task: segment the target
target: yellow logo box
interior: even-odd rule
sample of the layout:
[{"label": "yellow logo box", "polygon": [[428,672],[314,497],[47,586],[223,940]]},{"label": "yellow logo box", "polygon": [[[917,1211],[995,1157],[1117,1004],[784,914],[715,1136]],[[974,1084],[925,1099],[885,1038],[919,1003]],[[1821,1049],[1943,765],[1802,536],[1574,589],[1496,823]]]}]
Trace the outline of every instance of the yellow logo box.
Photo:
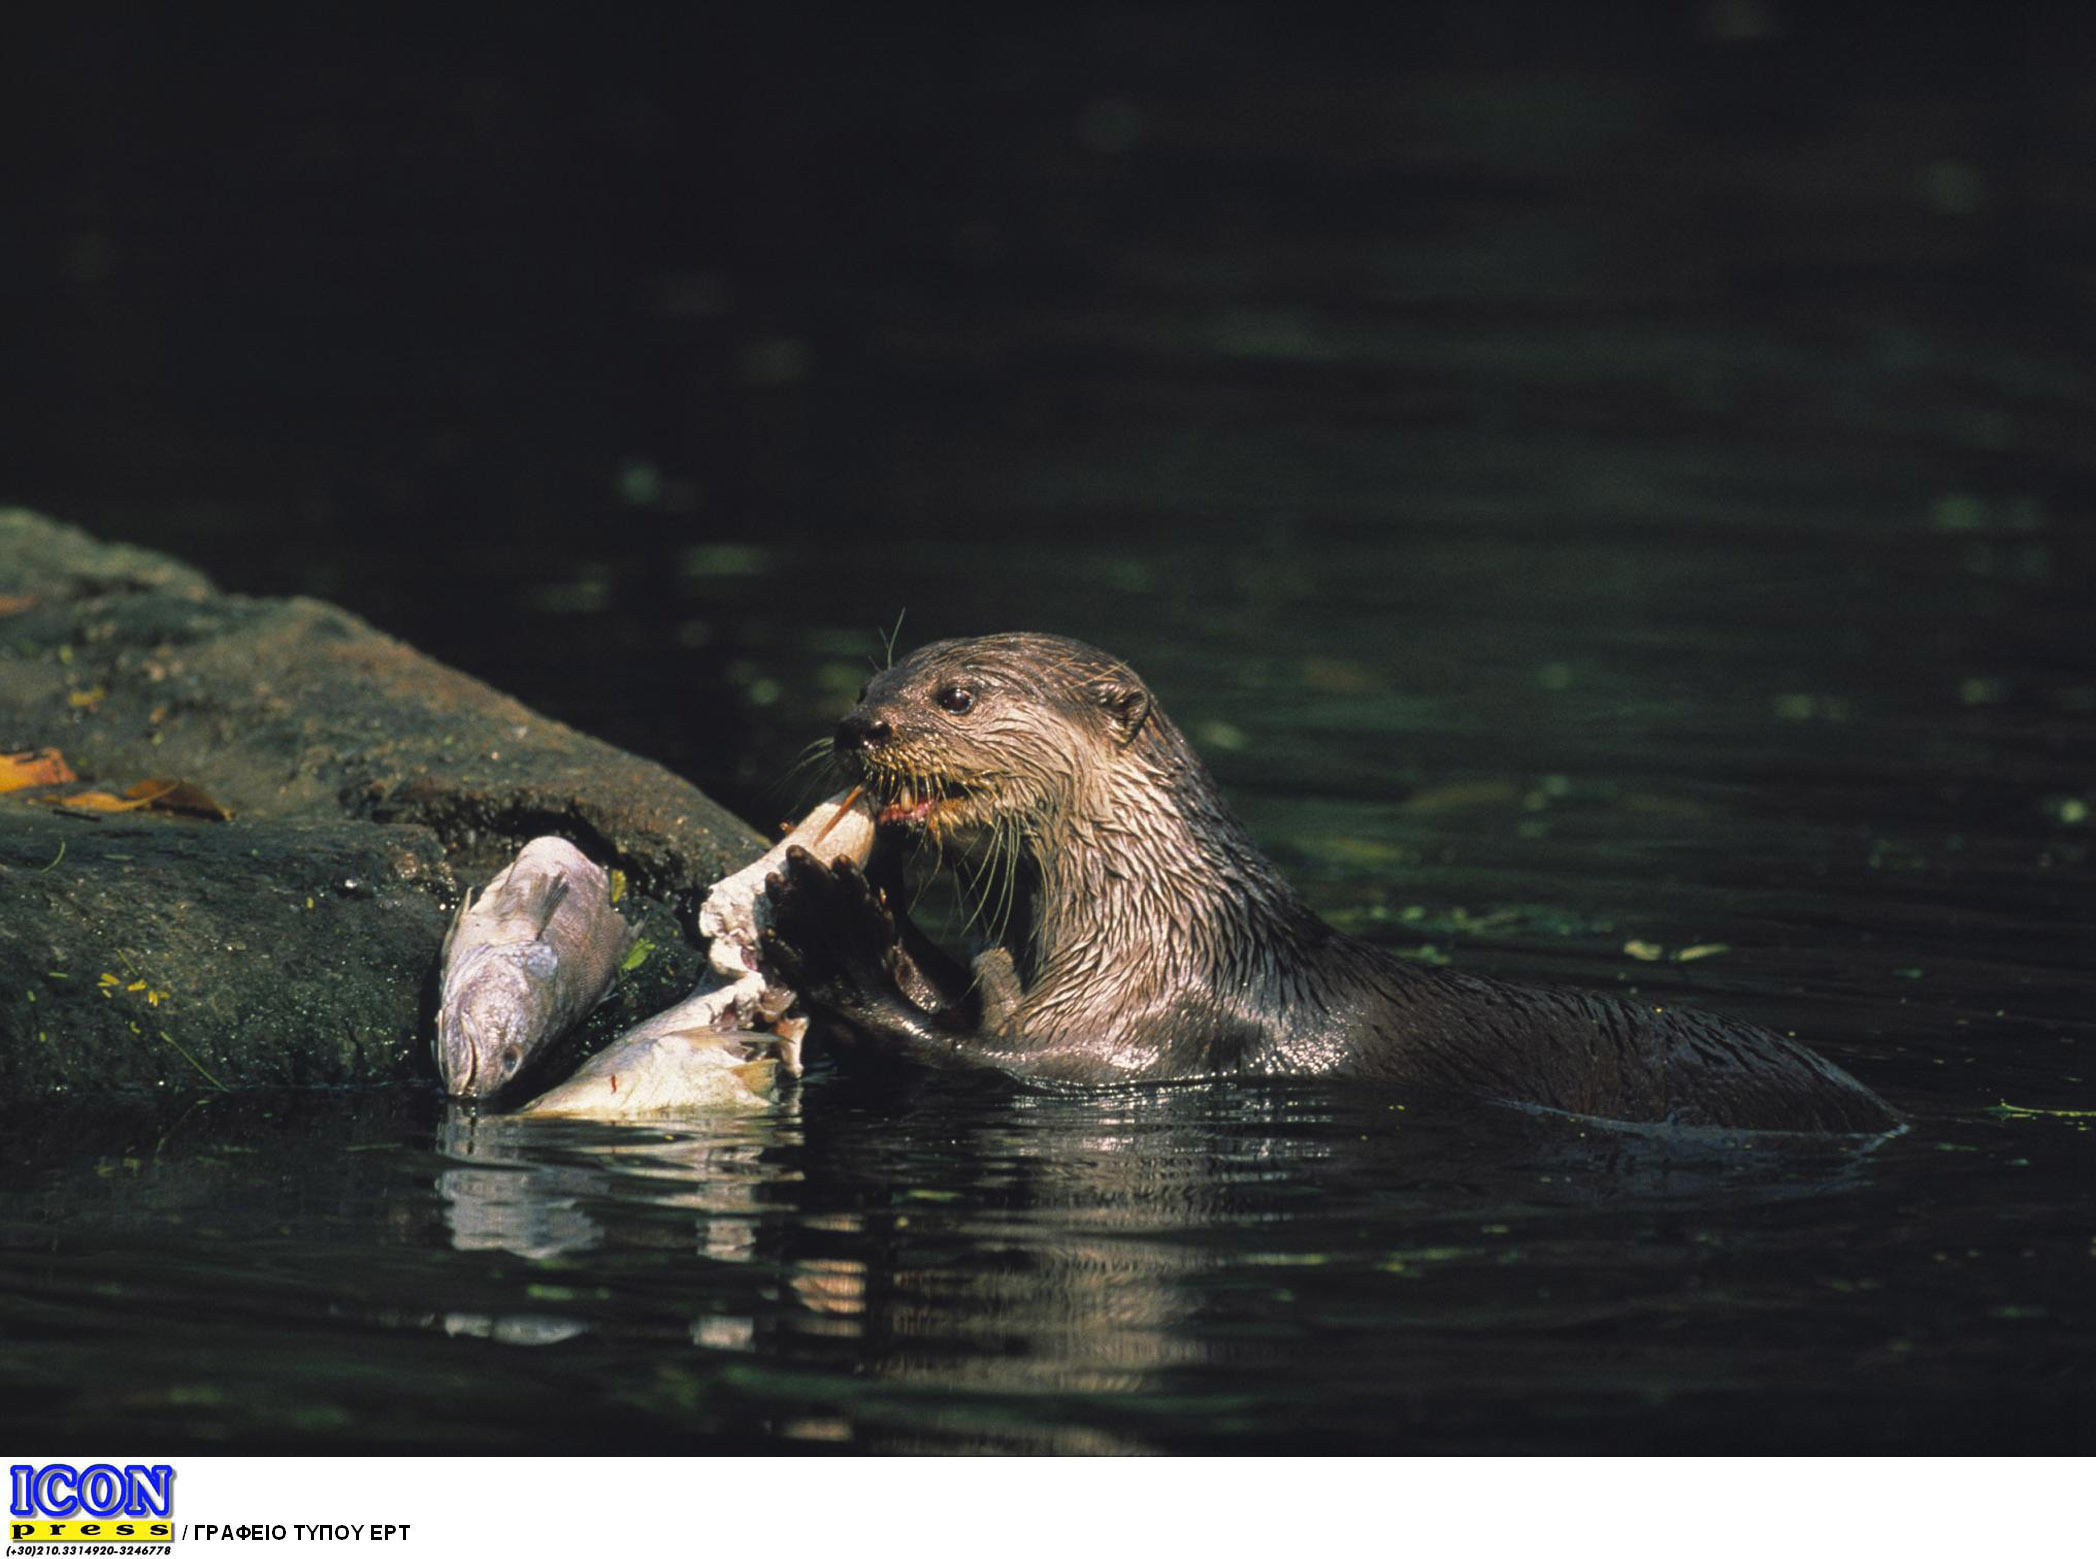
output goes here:
[{"label": "yellow logo box", "polygon": [[82,1542],[108,1543],[119,1542],[171,1544],[175,1535],[171,1520],[116,1516],[64,1520],[15,1518],[9,1522],[10,1541],[16,1543]]}]

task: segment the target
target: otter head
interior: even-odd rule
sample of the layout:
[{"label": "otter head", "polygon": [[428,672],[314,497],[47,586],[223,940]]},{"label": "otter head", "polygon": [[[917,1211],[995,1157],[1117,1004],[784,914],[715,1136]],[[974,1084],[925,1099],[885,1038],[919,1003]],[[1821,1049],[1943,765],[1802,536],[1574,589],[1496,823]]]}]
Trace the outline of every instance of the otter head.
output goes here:
[{"label": "otter head", "polygon": [[967,846],[1014,824],[1023,827],[1082,806],[1141,735],[1162,723],[1140,678],[1116,658],[1072,640],[1033,633],[934,642],[878,674],[863,688],[857,705],[837,726],[832,745],[839,767],[881,802],[881,820],[919,825],[935,838]]}]

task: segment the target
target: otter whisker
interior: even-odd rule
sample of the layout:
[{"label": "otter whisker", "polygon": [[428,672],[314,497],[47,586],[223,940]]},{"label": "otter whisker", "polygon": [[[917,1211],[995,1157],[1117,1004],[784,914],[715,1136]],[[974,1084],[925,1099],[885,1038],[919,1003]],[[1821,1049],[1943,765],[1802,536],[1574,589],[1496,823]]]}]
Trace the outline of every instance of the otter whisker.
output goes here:
[{"label": "otter whisker", "polygon": [[999,908],[990,932],[991,941],[1002,945],[1009,930],[1016,902],[1019,871],[1019,845],[1016,832],[1016,819],[1000,818],[998,827],[993,831],[990,853],[991,864],[1000,874],[1001,891]]},{"label": "otter whisker", "polygon": [[804,778],[828,760],[827,743],[823,742],[806,746],[788,762],[774,778],[769,788],[778,789]]},{"label": "otter whisker", "polygon": [[769,800],[791,795],[795,804],[791,809],[803,815],[818,797],[818,788],[827,788],[833,761],[833,745],[830,738],[824,737],[808,743],[764,789]]},{"label": "otter whisker", "polygon": [[[989,906],[990,892],[988,887],[995,862],[995,832],[984,859],[971,863],[966,890],[973,907],[962,929],[963,936],[981,923],[988,927],[990,917],[985,916]],[[986,932],[991,940],[995,940],[994,932]]]},{"label": "otter whisker", "polygon": [[912,857],[913,866],[920,862],[928,849],[934,858],[930,868],[913,873],[915,883],[908,912],[912,917],[916,914],[938,873],[944,866],[944,843],[934,834],[928,831],[917,845]]}]

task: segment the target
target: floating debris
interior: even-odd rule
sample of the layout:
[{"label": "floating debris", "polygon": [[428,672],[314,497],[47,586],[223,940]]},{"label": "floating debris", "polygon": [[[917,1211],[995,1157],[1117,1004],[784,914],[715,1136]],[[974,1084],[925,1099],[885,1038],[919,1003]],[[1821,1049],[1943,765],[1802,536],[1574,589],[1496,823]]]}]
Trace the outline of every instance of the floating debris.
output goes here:
[{"label": "floating debris", "polygon": [[1630,939],[1623,944],[1622,951],[1628,956],[1643,962],[1656,962],[1664,960],[1676,962],[1691,962],[1728,953],[1731,949],[1729,944],[1719,942],[1694,944],[1670,951],[1662,944],[1640,939]]},{"label": "floating debris", "polygon": [[2050,1119],[2070,1121],[2096,1121],[2096,1110],[2082,1110],[2018,1106],[2001,1101],[1986,1112],[2007,1119]]},{"label": "floating debris", "polygon": [[1671,955],[1675,962],[1690,962],[1727,953],[1731,950],[1728,943],[1703,943],[1681,948]]}]

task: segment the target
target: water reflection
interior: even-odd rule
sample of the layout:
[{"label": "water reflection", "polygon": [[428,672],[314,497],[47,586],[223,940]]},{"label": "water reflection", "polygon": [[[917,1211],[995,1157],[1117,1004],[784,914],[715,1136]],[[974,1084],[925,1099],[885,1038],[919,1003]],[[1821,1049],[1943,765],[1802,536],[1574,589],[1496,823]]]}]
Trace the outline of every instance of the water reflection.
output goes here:
[{"label": "water reflection", "polygon": [[[768,1115],[647,1128],[451,1114],[428,1093],[287,1097],[114,1118],[46,1140],[0,1223],[0,1310],[11,1324],[8,1368],[82,1380],[65,1424],[123,1411],[173,1435],[202,1420],[259,1444],[292,1430],[317,1447],[383,1427],[392,1444],[752,1447],[789,1441],[889,1449],[1132,1450],[1546,1446],[1563,1442],[1527,1405],[1545,1400],[1611,1445],[1643,1444],[1652,1401],[1779,1380],[1813,1396],[1822,1443],[1897,1422],[1867,1392],[1827,1395],[1823,1379],[1894,1393],[1918,1373],[1978,1391],[1981,1365],[2036,1340],[2065,1366],[2087,1353],[2072,1331],[2087,1244],[2025,1189],[2085,1177],[2087,1137],[2044,1121],[1932,1126],[1870,1149],[1690,1133],[1627,1132],[1464,1102],[1307,1084],[1164,1088],[1064,1097],[969,1077],[885,1082],[829,1074]],[[1743,1422],[1721,1394],[1695,1412],[1721,1438]],[[87,1355],[112,1348],[127,1368],[98,1372]]]},{"label": "water reflection", "polygon": [[[687,1418],[731,1357],[753,1361],[758,1397],[793,1400],[795,1412],[761,1414],[761,1434],[872,1445],[1107,1450],[1155,1447],[1155,1403],[1205,1378],[1263,1381],[1333,1402],[1398,1366],[1444,1372],[1412,1351],[1447,1331],[1475,1338],[1481,1317],[1518,1328],[1646,1320],[1670,1304],[1695,1242],[1675,1234],[1624,1262],[1603,1302],[1589,1296],[1585,1254],[1553,1279],[1550,1242],[1599,1219],[1648,1223],[1740,1207],[1851,1197],[1870,1185],[1869,1150],[1728,1134],[1619,1133],[1567,1118],[1308,1084],[1156,1088],[1066,1097],[982,1079],[919,1079],[869,1093],[860,1079],[827,1077],[766,1116],[666,1127],[516,1120],[451,1112],[436,1124],[436,1191],[455,1250],[499,1250],[564,1274],[554,1302],[600,1282],[598,1302],[518,1317],[451,1311],[451,1335],[509,1341],[568,1341],[593,1326],[606,1346],[641,1349],[651,1369],[630,1391],[639,1414]],[[649,1308],[673,1309],[691,1364],[670,1363]],[[1334,1357],[1316,1339],[1349,1313],[1375,1322]]]},{"label": "water reflection", "polygon": [[451,1312],[442,1317],[441,1328],[447,1336],[479,1338],[512,1345],[539,1346],[562,1342],[581,1335],[589,1329],[586,1324],[576,1320],[538,1315],[491,1316],[462,1312]]},{"label": "water reflection", "polygon": [[527,1162],[512,1148],[506,1152],[498,1119],[482,1120],[455,1110],[439,1127],[438,1151],[489,1166],[446,1170],[437,1176],[437,1191],[444,1201],[453,1247],[463,1251],[499,1248],[532,1260],[593,1248],[602,1239],[599,1223],[577,1205],[581,1196],[605,1192],[605,1178],[594,1171]]},{"label": "water reflection", "polygon": [[606,1241],[606,1210],[624,1206],[684,1209],[693,1214],[697,1254],[721,1261],[748,1260],[754,1249],[753,1217],[761,1184],[792,1177],[767,1161],[767,1153],[791,1136],[798,1113],[790,1101],[751,1121],[685,1126],[598,1125],[478,1113],[452,1105],[436,1126],[435,1148],[449,1164],[434,1180],[453,1247],[461,1251],[502,1250],[535,1262],[593,1250]]}]

